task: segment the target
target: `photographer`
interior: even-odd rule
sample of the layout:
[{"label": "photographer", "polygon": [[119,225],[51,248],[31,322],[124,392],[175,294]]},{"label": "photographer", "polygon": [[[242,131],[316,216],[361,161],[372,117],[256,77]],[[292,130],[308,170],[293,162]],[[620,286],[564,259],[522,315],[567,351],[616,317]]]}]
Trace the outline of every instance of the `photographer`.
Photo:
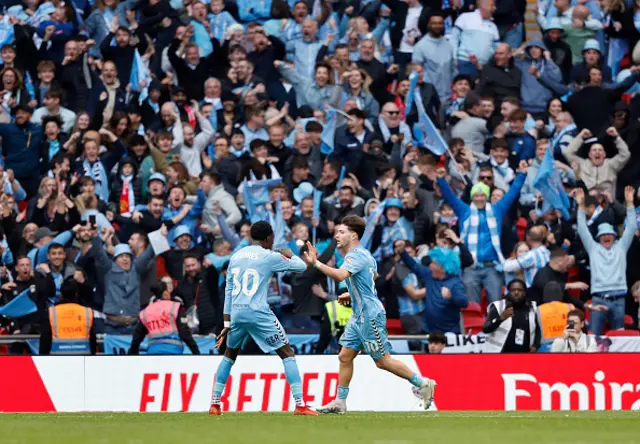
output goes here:
[{"label": "photographer", "polygon": [[564,336],[554,340],[550,351],[560,353],[592,353],[597,351],[597,343],[595,339],[589,335],[584,333],[585,321],[585,316],[583,310],[575,309],[568,313],[568,318],[567,325],[564,331]]},{"label": "photographer", "polygon": [[484,349],[484,353],[521,353],[536,352],[540,345],[541,337],[540,322],[536,302],[526,301],[526,286],[523,280],[515,279],[509,283],[508,288],[509,292],[504,299],[493,302],[489,305],[487,319],[483,327],[483,332],[487,335]]}]

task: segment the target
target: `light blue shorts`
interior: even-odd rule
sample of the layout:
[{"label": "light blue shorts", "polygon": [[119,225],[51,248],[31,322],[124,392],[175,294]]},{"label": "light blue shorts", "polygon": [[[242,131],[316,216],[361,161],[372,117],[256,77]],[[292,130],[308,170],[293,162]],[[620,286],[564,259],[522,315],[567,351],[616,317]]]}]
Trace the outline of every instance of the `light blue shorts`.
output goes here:
[{"label": "light blue shorts", "polygon": [[340,344],[345,347],[358,351],[363,350],[375,360],[382,358],[385,354],[390,352],[392,348],[388,338],[388,333],[386,327],[386,314],[383,312],[374,318],[361,323],[355,322],[353,316],[349,321],[340,339]]},{"label": "light blue shorts", "polygon": [[252,311],[232,316],[229,333],[227,339],[227,346],[232,349],[240,349],[244,344],[249,336],[253,339],[263,352],[269,353],[280,348],[288,343],[288,339],[284,330],[276,316],[272,313],[254,312]]}]

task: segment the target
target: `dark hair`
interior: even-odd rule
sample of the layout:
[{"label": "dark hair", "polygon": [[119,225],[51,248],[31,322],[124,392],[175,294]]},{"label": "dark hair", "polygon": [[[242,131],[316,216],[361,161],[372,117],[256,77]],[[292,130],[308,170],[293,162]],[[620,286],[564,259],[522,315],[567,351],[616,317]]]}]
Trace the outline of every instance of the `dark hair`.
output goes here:
[{"label": "dark hair", "polygon": [[550,260],[552,260],[558,258],[564,257],[568,255],[567,251],[562,248],[556,248],[550,251]]},{"label": "dark hair", "polygon": [[220,175],[216,172],[212,171],[206,171],[201,174],[201,179],[205,177],[208,177],[217,185],[221,183],[221,179]]},{"label": "dark hair", "polygon": [[349,231],[356,233],[358,239],[361,239],[363,235],[365,230],[366,224],[363,218],[354,215],[350,215],[343,218],[341,224],[346,226]]},{"label": "dark hair", "polygon": [[428,338],[428,342],[431,343],[436,343],[445,344],[446,346],[447,340],[446,342],[446,337],[443,332],[438,331],[434,331],[429,334]]},{"label": "dark hair", "polygon": [[67,159],[71,162],[70,158],[66,153],[61,151],[62,152],[57,153],[51,160],[50,162],[52,166],[59,165],[63,163],[64,163],[65,159]]},{"label": "dark hair", "polygon": [[255,139],[250,142],[250,149],[252,152],[259,148],[261,148],[266,147],[266,143],[264,140],[260,139]]},{"label": "dark hair", "polygon": [[352,194],[353,195],[357,194],[356,193],[354,189],[352,187],[348,186],[345,185],[340,188],[340,191],[345,190],[349,190]]},{"label": "dark hair", "polygon": [[469,110],[475,107],[480,105],[480,97],[477,95],[472,93],[468,93],[464,101],[463,109],[465,110]]},{"label": "dark hair", "polygon": [[154,281],[150,286],[149,289],[152,295],[158,299],[162,299],[162,295],[167,289],[167,284],[161,280],[156,280],[158,281]]},{"label": "dark hair", "polygon": [[70,301],[77,301],[78,299],[79,288],[78,284],[73,277],[74,276],[70,276],[64,280],[60,287],[60,293],[63,300]]},{"label": "dark hair", "polygon": [[193,252],[187,252],[183,257],[183,261],[187,259],[194,259],[198,261],[199,262],[201,262],[201,258],[197,253]]},{"label": "dark hair", "polygon": [[362,110],[355,108],[347,112],[348,115],[364,120],[365,118],[365,114]]},{"label": "dark hair", "polygon": [[48,253],[53,249],[57,249],[59,248],[64,250],[65,248],[63,244],[59,243],[55,242],[57,243],[50,243],[47,249],[47,253]]},{"label": "dark hair", "polygon": [[309,163],[307,159],[301,156],[294,156],[291,163],[291,168],[294,169],[308,169],[309,167]]},{"label": "dark hair", "polygon": [[131,31],[126,27],[124,26],[118,26],[116,33],[122,31],[122,32],[126,32],[129,35],[131,35]]},{"label": "dark hair", "polygon": [[310,121],[306,124],[305,128],[305,132],[312,132],[321,133],[323,130],[323,126],[318,122],[314,121]]},{"label": "dark hair", "polygon": [[513,285],[517,283],[521,284],[526,291],[527,286],[525,282],[523,280],[519,279],[516,278],[509,282],[508,286],[506,287],[510,290],[512,286]]},{"label": "dark hair", "polygon": [[268,237],[273,235],[273,230],[271,226],[268,222],[264,221],[259,221],[251,225],[250,231],[252,239],[256,241],[265,241]]},{"label": "dark hair", "polygon": [[453,80],[453,84],[454,84],[459,81],[466,81],[470,84],[468,85],[472,85],[473,83],[471,76],[463,74],[459,74],[455,76]]},{"label": "dark hair", "polygon": [[42,128],[46,127],[48,123],[52,122],[56,124],[60,129],[62,129],[63,123],[59,116],[51,115],[42,118],[41,122]]},{"label": "dark hair", "polygon": [[495,138],[497,139],[493,139],[490,146],[490,150],[497,149],[499,148],[509,150],[509,146],[507,140],[503,138]]},{"label": "dark hair", "polygon": [[58,99],[62,101],[63,97],[63,91],[60,89],[56,88],[52,88],[45,93],[44,98],[53,99]]}]

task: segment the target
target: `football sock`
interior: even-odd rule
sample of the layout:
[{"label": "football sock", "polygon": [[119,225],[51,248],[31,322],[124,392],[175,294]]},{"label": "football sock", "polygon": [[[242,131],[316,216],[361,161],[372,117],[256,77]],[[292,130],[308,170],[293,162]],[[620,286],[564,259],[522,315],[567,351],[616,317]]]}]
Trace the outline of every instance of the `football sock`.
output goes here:
[{"label": "football sock", "polygon": [[296,406],[300,407],[305,405],[302,392],[302,383],[295,357],[290,357],[283,359],[283,363],[285,372],[286,379],[289,384],[291,392],[296,404]]},{"label": "football sock", "polygon": [[338,401],[339,400],[345,401],[348,395],[349,391],[349,387],[338,386],[337,397]]},{"label": "football sock", "polygon": [[416,387],[420,387],[424,384],[424,380],[422,376],[417,373],[414,373],[412,377],[410,378],[409,382]]},{"label": "football sock", "polygon": [[220,399],[223,392],[232,367],[235,361],[224,356],[217,370],[215,380],[213,394],[211,402],[213,404],[220,404]]}]

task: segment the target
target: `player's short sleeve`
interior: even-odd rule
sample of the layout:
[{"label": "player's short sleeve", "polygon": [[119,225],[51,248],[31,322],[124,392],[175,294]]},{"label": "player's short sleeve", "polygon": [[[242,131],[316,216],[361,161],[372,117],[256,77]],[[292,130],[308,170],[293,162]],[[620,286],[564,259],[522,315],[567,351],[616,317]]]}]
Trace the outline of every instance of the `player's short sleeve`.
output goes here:
[{"label": "player's short sleeve", "polygon": [[366,264],[365,258],[357,252],[352,251],[347,254],[343,263],[340,268],[348,271],[352,275],[353,275],[365,268]]},{"label": "player's short sleeve", "polygon": [[411,273],[409,273],[401,282],[402,287],[406,288],[407,287],[411,285],[412,285],[417,288],[418,286],[418,280],[415,274]]}]

